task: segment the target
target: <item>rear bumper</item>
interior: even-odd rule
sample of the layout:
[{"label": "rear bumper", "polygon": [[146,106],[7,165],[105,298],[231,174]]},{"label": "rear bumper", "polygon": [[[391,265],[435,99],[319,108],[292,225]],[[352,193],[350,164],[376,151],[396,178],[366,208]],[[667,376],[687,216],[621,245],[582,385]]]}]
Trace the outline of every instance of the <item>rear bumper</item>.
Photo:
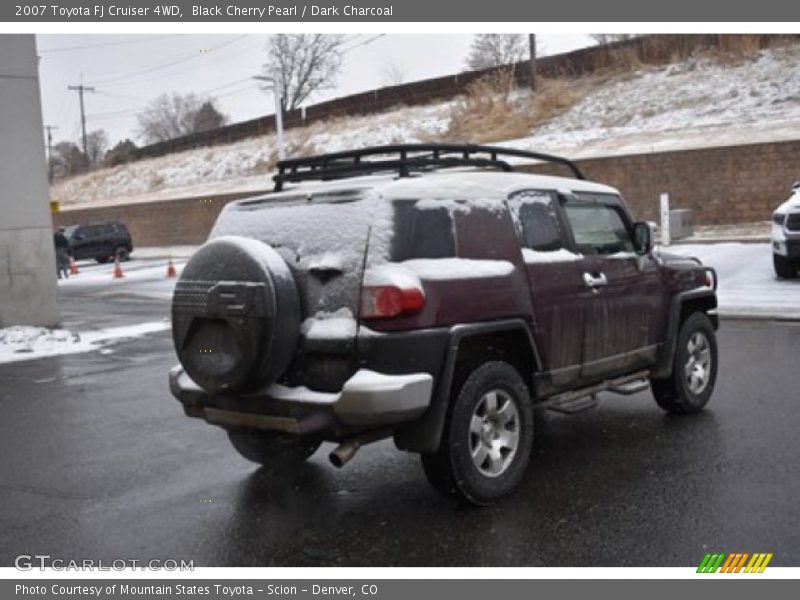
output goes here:
[{"label": "rear bumper", "polygon": [[421,416],[430,405],[434,378],[426,372],[401,375],[389,375],[361,369],[346,381],[341,391],[336,393],[320,393],[303,387],[293,388],[273,384],[252,392],[233,395],[211,394],[200,387],[177,365],[169,372],[170,391],[183,405],[187,416],[203,418],[209,423],[226,427],[245,427],[301,434],[328,430],[334,432],[356,428],[372,428],[410,421]]}]

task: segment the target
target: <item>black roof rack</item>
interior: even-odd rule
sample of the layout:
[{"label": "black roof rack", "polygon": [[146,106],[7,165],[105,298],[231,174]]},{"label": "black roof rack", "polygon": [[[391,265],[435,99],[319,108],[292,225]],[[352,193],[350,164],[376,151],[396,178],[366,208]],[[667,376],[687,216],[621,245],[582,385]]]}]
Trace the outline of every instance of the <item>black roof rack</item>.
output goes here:
[{"label": "black roof rack", "polygon": [[517,157],[561,164],[569,168],[577,179],[586,179],[577,165],[566,158],[542,153],[492,146],[464,144],[400,144],[370,147],[354,150],[283,160],[277,163],[278,173],[273,176],[276,191],[282,191],[284,183],[311,180],[329,180],[353,177],[379,172],[397,171],[400,177],[408,176],[414,170],[470,166],[499,168],[504,171],[513,171],[512,165],[498,157]]}]

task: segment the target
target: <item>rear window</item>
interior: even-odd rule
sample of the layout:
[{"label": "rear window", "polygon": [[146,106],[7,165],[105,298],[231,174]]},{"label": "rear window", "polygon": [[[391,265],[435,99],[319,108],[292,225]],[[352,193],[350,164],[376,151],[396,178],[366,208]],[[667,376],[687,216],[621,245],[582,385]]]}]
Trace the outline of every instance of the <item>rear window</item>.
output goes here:
[{"label": "rear window", "polygon": [[373,196],[353,201],[323,202],[293,201],[287,204],[246,202],[229,205],[221,214],[211,233],[211,238],[227,235],[238,235],[263,241],[274,247],[290,262],[300,266],[324,257],[327,262],[334,257],[347,268],[361,268],[368,239],[369,243],[369,261],[375,263],[387,261],[400,262],[412,259],[453,257],[456,253],[453,212],[464,207],[454,207],[447,201],[404,199],[388,201]]},{"label": "rear window", "polygon": [[415,200],[398,200],[393,203],[394,215],[394,230],[390,250],[390,260],[397,262],[412,259],[453,257],[455,253],[455,240],[453,222],[451,211],[445,206],[437,206],[429,202],[419,202]]},{"label": "rear window", "polygon": [[379,230],[370,235],[370,228],[385,229],[381,225],[382,221],[386,221],[387,203],[371,198],[348,202],[293,202],[285,204],[234,203],[229,205],[220,215],[209,238],[231,235],[241,236],[262,241],[271,245],[290,263],[302,267],[324,258],[328,262],[334,261],[347,270],[361,267],[368,238],[383,247],[387,243]]},{"label": "rear window", "polygon": [[534,190],[526,190],[513,194],[509,199],[508,204],[516,218],[518,231],[522,242],[523,247],[542,252],[550,252],[564,248],[564,235],[556,204],[557,200],[556,196],[553,192]]}]

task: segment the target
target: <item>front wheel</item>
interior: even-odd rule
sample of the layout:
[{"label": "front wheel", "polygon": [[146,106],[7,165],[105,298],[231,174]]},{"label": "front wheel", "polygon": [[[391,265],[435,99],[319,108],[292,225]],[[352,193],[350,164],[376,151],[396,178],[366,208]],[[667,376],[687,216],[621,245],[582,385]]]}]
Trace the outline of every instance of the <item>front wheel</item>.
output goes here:
[{"label": "front wheel", "polygon": [[492,361],[483,364],[472,371],[452,398],[439,450],[435,453],[422,455],[422,464],[428,479],[438,491],[462,501],[478,505],[488,505],[513,491],[521,480],[529,462],[533,439],[533,410],[527,386],[517,371],[508,362]]},{"label": "front wheel", "polygon": [[715,333],[711,320],[704,312],[694,312],[682,324],[678,334],[672,373],[668,378],[651,380],[651,387],[657,404],[666,411],[677,414],[689,414],[696,413],[703,409],[712,394],[716,378],[718,357]]},{"label": "front wheel", "polygon": [[790,259],[781,255],[773,253],[773,262],[775,273],[779,278],[788,279],[796,277],[798,269],[796,263]]},{"label": "front wheel", "polygon": [[245,428],[235,428],[227,431],[231,443],[241,456],[251,461],[262,465],[280,468],[290,468],[295,467],[311,457],[321,444],[321,439],[314,437],[304,437]]}]

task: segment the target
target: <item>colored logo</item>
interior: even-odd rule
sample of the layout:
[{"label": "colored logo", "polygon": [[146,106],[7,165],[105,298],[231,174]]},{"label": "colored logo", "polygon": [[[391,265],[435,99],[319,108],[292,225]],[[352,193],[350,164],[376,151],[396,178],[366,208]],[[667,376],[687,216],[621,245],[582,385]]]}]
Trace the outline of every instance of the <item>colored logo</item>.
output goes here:
[{"label": "colored logo", "polygon": [[746,573],[763,573],[766,568],[773,557],[773,553],[731,553],[727,554],[723,553],[706,553],[697,570],[697,573],[737,573],[741,572]]}]

